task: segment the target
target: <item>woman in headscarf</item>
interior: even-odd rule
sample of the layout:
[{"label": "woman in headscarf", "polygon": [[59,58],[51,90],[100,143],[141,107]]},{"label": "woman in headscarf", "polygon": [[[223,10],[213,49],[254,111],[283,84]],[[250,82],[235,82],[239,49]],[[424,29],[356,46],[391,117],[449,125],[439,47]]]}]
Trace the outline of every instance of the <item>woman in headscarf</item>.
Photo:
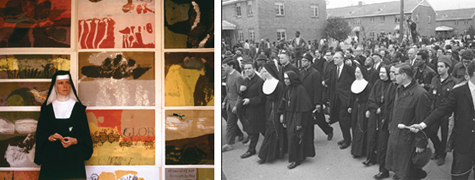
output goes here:
[{"label": "woman in headscarf", "polygon": [[42,106],[36,132],[36,145],[34,162],[41,166],[39,179],[51,180],[58,179],[64,180],[67,179],[86,179],[85,165],[84,161],[89,159],[93,152],[92,141],[85,111],[86,107],[82,105],[78,98],[69,71],[59,71],[54,74],[47,98],[45,102]]},{"label": "woman in headscarf", "polygon": [[386,65],[382,65],[379,71],[379,79],[374,83],[373,87],[369,96],[368,105],[368,109],[366,112],[366,117],[369,118],[368,124],[367,139],[367,144],[368,142],[367,148],[368,150],[366,155],[367,159],[362,163],[367,166],[377,163],[378,161],[376,152],[377,150],[377,135],[378,131],[383,123],[383,108],[382,108],[384,101],[384,93],[391,82],[389,75],[389,71],[390,67]]},{"label": "woman in headscarf", "polygon": [[258,163],[261,164],[266,162],[270,162],[276,159],[282,158],[287,151],[287,147],[286,144],[287,142],[283,126],[279,119],[277,112],[282,98],[282,94],[285,88],[283,83],[279,81],[278,77],[278,72],[275,66],[267,63],[262,66],[261,72],[261,76],[265,79],[262,89],[266,96],[266,100],[265,111],[267,120],[265,133],[264,140],[261,146],[258,157],[259,157]]},{"label": "woman in headscarf", "polygon": [[283,76],[286,87],[283,96],[279,109],[280,121],[287,130],[289,160],[290,164],[286,167],[292,169],[299,165],[304,161],[306,157],[315,157],[315,150],[313,142],[313,132],[308,131],[308,127],[313,125],[311,112],[313,108],[306,90],[303,86],[297,74],[292,71],[286,71]]},{"label": "woman in headscarf", "polygon": [[348,111],[351,115],[352,132],[353,136],[352,144],[351,149],[351,153],[354,158],[358,158],[366,155],[366,142],[367,122],[367,118],[365,117],[365,113],[367,109],[367,102],[369,94],[371,90],[371,85],[368,80],[368,75],[364,66],[358,64],[355,69],[355,80],[351,86],[351,105]]}]

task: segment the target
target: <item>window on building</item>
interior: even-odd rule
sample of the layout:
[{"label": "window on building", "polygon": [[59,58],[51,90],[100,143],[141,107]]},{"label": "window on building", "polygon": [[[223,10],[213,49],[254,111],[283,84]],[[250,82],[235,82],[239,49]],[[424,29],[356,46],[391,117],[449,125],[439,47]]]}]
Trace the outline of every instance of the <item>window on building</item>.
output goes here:
[{"label": "window on building", "polygon": [[239,43],[240,41],[244,41],[244,37],[243,30],[241,29],[239,30],[238,31],[238,39]]},{"label": "window on building", "polygon": [[431,16],[429,14],[428,19],[428,23],[431,24]]},{"label": "window on building", "polygon": [[464,20],[464,24],[467,25],[469,22],[469,20]]},{"label": "window on building", "polygon": [[357,25],[361,25],[361,19],[357,18],[359,19],[356,19],[356,21]]},{"label": "window on building", "polygon": [[374,37],[375,35],[375,33],[374,32],[370,32],[369,35],[370,37]]},{"label": "window on building", "polygon": [[419,23],[419,14],[416,14],[415,17],[415,22],[418,23]]},{"label": "window on building", "polygon": [[319,17],[319,12],[318,5],[311,5],[312,15],[312,17]]},{"label": "window on building", "polygon": [[285,39],[286,37],[286,30],[284,29],[278,29],[277,32],[277,39]]},{"label": "window on building", "polygon": [[239,19],[240,18],[242,14],[241,11],[241,7],[240,3],[236,3],[235,7],[236,5],[236,15]]},{"label": "window on building", "polygon": [[247,1],[247,15],[249,16],[253,16],[252,3],[252,1]]},{"label": "window on building", "polygon": [[383,23],[385,20],[385,16],[381,16],[380,19]]},{"label": "window on building", "polygon": [[250,41],[253,41],[254,43],[255,39],[255,32],[254,28],[249,28],[249,37]]},{"label": "window on building", "polygon": [[275,3],[275,7],[276,15],[279,16],[284,16],[285,14],[284,7],[284,3],[282,2],[277,2]]},{"label": "window on building", "polygon": [[374,21],[374,17],[370,17],[369,21],[371,22],[369,23],[373,23]]},{"label": "window on building", "polygon": [[455,25],[458,25],[459,24],[458,20],[455,20]]},{"label": "window on building", "polygon": [[399,23],[400,21],[400,16],[396,15],[395,18],[395,23]]}]

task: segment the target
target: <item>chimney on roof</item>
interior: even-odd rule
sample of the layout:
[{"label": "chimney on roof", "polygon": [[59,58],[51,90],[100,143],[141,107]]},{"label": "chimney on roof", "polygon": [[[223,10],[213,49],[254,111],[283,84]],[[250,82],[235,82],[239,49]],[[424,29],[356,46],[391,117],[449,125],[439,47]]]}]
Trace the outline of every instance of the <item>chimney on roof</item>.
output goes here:
[{"label": "chimney on roof", "polygon": [[362,7],[363,3],[362,1],[358,1],[358,6],[361,7]]}]

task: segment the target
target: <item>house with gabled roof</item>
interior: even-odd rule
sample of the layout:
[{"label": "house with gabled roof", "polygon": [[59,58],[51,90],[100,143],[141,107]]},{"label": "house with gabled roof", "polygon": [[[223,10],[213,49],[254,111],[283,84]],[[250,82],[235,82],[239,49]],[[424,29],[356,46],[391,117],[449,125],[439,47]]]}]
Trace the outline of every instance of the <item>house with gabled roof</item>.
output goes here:
[{"label": "house with gabled roof", "polygon": [[[364,4],[360,1],[358,5],[336,8],[327,9],[327,17],[335,16],[338,17],[342,17],[346,19],[351,27],[353,35],[357,33],[366,38],[376,38],[378,33],[392,34],[399,33],[400,15],[400,10],[401,4],[399,0],[395,1],[378,3]],[[407,25],[406,21],[409,17],[418,25],[417,30],[420,35],[429,37],[435,35],[436,17],[436,13],[430,4],[425,0],[404,0],[404,24],[407,29]]]},{"label": "house with gabled roof", "polygon": [[455,9],[449,10],[437,11],[436,20],[436,30],[438,37],[445,38],[451,37],[454,35],[466,34],[466,33],[471,26],[475,26],[475,8],[467,8],[465,9]]}]

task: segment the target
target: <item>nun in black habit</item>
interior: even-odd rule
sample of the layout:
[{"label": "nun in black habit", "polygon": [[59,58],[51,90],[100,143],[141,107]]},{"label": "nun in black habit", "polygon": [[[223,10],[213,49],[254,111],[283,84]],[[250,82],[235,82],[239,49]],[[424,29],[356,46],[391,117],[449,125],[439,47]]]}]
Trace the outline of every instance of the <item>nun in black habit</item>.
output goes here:
[{"label": "nun in black habit", "polygon": [[292,169],[299,165],[307,157],[315,157],[315,149],[313,141],[313,133],[308,130],[310,126],[314,126],[312,114],[313,107],[309,97],[298,76],[294,71],[286,71],[284,74],[284,82],[286,86],[281,103],[279,108],[280,120],[283,125],[287,130],[288,143],[289,163],[288,168]]},{"label": "nun in black habit", "polygon": [[41,166],[39,180],[52,180],[59,179],[63,180],[78,179],[86,179],[85,165],[84,161],[89,159],[93,152],[92,141],[85,111],[86,107],[82,105],[78,98],[71,78],[71,74],[67,71],[59,71],[54,74],[47,98],[45,102],[42,106],[36,132],[36,145],[34,162]]},{"label": "nun in black habit", "polygon": [[351,86],[351,105],[348,111],[351,115],[352,132],[353,138],[351,146],[351,153],[354,158],[358,158],[366,155],[366,134],[368,130],[367,125],[368,118],[364,115],[367,110],[367,104],[369,95],[371,91],[371,85],[368,81],[368,75],[366,70],[363,66],[358,64],[355,69],[355,75],[356,79]]},{"label": "nun in black habit", "polygon": [[279,77],[277,69],[275,65],[266,63],[262,67],[260,74],[265,80],[262,89],[263,92],[266,96],[266,100],[265,111],[267,120],[265,133],[264,140],[259,151],[259,158],[258,163],[260,164],[282,158],[287,151],[287,139],[285,130],[280,122],[278,114],[278,110],[282,97],[283,92],[285,87],[283,83],[279,81]]}]

